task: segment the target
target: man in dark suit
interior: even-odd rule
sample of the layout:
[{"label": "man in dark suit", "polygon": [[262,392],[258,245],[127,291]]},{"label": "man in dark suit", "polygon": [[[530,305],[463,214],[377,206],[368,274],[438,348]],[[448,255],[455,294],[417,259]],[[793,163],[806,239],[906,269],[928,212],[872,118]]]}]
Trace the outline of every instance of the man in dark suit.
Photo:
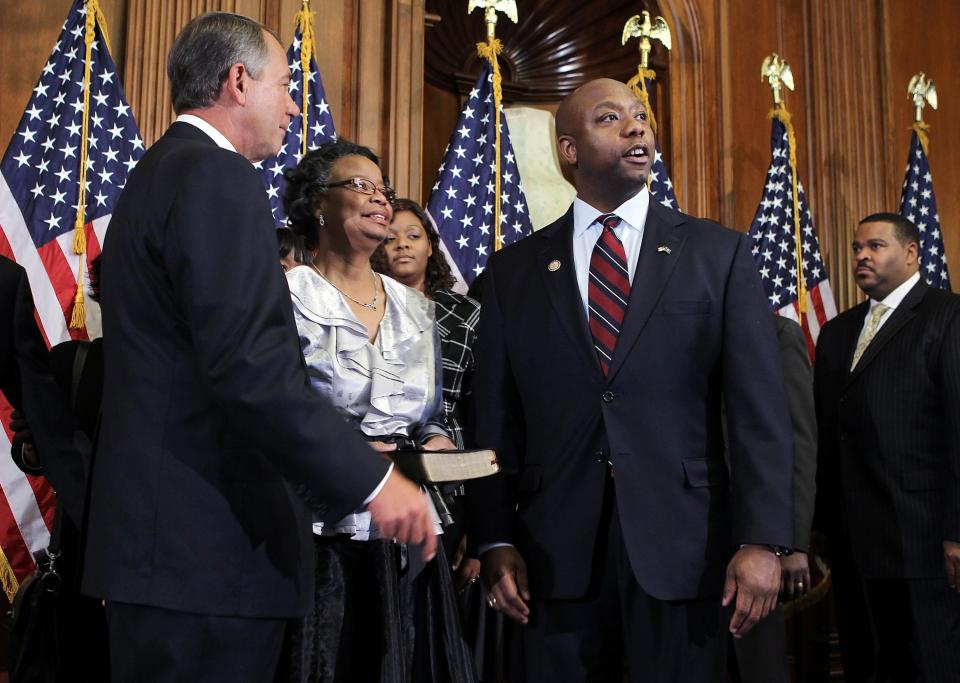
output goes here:
[{"label": "man in dark suit", "polygon": [[34,317],[34,306],[26,271],[19,265],[8,259],[0,257],[0,350],[0,389],[14,408],[17,421],[27,416],[33,436],[25,441],[18,437],[14,439],[12,456],[19,467],[29,473],[39,473],[41,469],[56,491],[59,503],[76,526],[81,525],[86,489],[86,472],[90,461],[91,443],[73,419],[71,407],[51,374],[46,347]]},{"label": "man in dark suit", "polygon": [[[810,590],[811,577],[809,561],[810,540],[815,498],[817,449],[817,429],[813,393],[813,374],[803,328],[791,319],[777,315],[773,317],[780,353],[793,433],[794,455],[793,489],[795,522],[793,552],[781,557],[781,596],[785,599],[799,598]],[[790,675],[787,665],[784,609],[779,605],[771,614],[744,637],[733,641],[735,652],[735,670],[740,683],[789,683]]]},{"label": "man in dark suit", "polygon": [[960,297],[926,285],[918,271],[919,232],[912,223],[899,215],[883,213],[869,216],[859,224],[853,241],[854,273],[858,286],[870,298],[825,324],[818,341],[815,368],[815,395],[820,434],[818,481],[817,526],[827,533],[835,584],[836,610],[846,680],[858,681],[955,681],[960,679],[960,451]]},{"label": "man in dark suit", "polygon": [[341,417],[307,385],[286,283],[277,262],[272,214],[260,179],[251,163],[277,153],[296,106],[289,97],[289,70],[279,40],[257,23],[236,15],[216,12],[193,19],[177,37],[167,63],[177,120],[133,169],[113,216],[104,246],[102,276],[105,368],[102,423],[91,493],[84,589],[107,600],[113,676],[118,681],[272,680],[287,619],[303,615],[313,591],[311,527],[308,510],[290,485],[300,485],[316,513],[331,523],[366,502],[384,536],[423,545],[423,555],[431,558],[436,544],[426,497],[348,429]]},{"label": "man in dark suit", "polygon": [[[624,84],[603,78],[586,84],[563,102],[556,116],[560,156],[572,166],[578,195],[568,213],[552,225],[493,256],[486,270],[478,344],[475,394],[477,443],[497,448],[504,474],[469,487],[470,538],[482,554],[482,574],[491,605],[522,622],[528,681],[619,681],[625,660],[631,681],[721,681],[726,644],[722,605],[737,604],[728,627],[739,637],[775,606],[780,576],[777,547],[793,545],[791,429],[774,331],[746,236],[665,208],[650,199],[646,183],[655,147],[644,106]],[[725,467],[720,400],[726,400],[732,467]]]}]

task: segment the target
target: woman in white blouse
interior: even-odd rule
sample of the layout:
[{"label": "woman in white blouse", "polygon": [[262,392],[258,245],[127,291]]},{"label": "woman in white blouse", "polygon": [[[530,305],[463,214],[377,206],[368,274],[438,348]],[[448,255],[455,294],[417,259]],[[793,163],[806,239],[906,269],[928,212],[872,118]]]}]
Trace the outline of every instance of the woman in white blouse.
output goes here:
[{"label": "woman in white blouse", "polygon": [[[288,184],[284,199],[292,230],[304,238],[315,257],[287,274],[301,346],[311,384],[329,398],[348,421],[380,451],[390,451],[398,446],[437,450],[455,448],[443,423],[439,351],[433,303],[416,291],[372,270],[369,257],[388,234],[394,192],[383,181],[377,157],[368,149],[341,139],[309,152],[287,176]],[[315,596],[306,618],[290,637],[289,680],[334,682],[473,681],[472,665],[461,635],[450,571],[442,553],[424,566],[418,554],[381,537],[362,507],[332,526],[314,522],[317,567]]]}]

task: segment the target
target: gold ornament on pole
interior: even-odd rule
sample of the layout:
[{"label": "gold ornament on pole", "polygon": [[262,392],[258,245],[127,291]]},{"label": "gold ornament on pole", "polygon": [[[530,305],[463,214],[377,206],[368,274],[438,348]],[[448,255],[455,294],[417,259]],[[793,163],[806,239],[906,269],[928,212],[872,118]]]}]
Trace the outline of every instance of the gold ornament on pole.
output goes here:
[{"label": "gold ornament on pole", "polygon": [[807,289],[803,269],[801,225],[801,218],[799,208],[799,193],[797,177],[796,141],[790,115],[786,107],[781,94],[784,87],[794,91],[794,78],[788,62],[776,53],[772,53],[764,59],[761,68],[761,82],[766,81],[773,93],[774,106],[768,117],[780,120],[787,131],[788,139],[790,165],[795,247],[795,260],[797,269],[798,291],[798,305],[801,318],[807,313]]},{"label": "gold ornament on pole", "polygon": [[626,44],[631,38],[639,38],[640,61],[637,74],[626,83],[637,95],[645,107],[653,132],[657,132],[657,126],[655,118],[650,102],[646,84],[646,80],[655,80],[656,76],[655,72],[649,68],[649,56],[652,49],[652,41],[658,41],[669,51],[672,46],[671,33],[668,25],[662,16],[658,16],[651,22],[650,12],[643,10],[642,15],[635,15],[626,22],[622,35],[622,46]]},{"label": "gold ornament on pole", "polygon": [[779,108],[782,104],[781,91],[783,86],[792,91],[794,90],[794,82],[792,72],[788,62],[776,53],[773,53],[765,58],[761,67],[761,81],[767,81],[773,92],[774,106]]},{"label": "gold ornament on pole", "polygon": [[502,93],[502,81],[497,56],[502,50],[502,45],[495,35],[495,29],[498,18],[497,13],[503,13],[516,24],[518,20],[516,0],[468,0],[468,15],[478,8],[483,8],[485,12],[484,16],[487,29],[487,41],[477,44],[478,55],[491,63],[493,79],[495,141],[494,145],[495,169],[494,230],[493,250],[500,250],[502,240],[500,226],[501,202],[500,192],[501,180],[500,156],[501,142],[500,128]]},{"label": "gold ornament on pole", "polygon": [[930,126],[923,119],[923,110],[927,103],[936,111],[938,105],[937,92],[933,80],[927,78],[924,72],[919,72],[912,77],[908,85],[908,95],[911,99],[915,108],[915,117],[912,129],[916,131],[924,151],[928,153],[929,134]]}]

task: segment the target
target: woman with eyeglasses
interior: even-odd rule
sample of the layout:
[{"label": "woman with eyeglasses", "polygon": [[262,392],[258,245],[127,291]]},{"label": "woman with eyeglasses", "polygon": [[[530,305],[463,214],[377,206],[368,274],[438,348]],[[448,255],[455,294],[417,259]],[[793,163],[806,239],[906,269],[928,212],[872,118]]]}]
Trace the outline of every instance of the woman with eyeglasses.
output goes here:
[{"label": "woman with eyeglasses", "polygon": [[[307,252],[316,251],[313,259],[286,272],[300,341],[311,385],[331,399],[343,415],[378,450],[385,452],[401,446],[443,451],[455,447],[444,424],[440,389],[441,375],[434,306],[424,295],[372,270],[370,257],[387,235],[393,212],[394,192],[383,180],[377,156],[369,149],[341,139],[310,152],[286,176],[288,183],[284,203],[292,231],[306,240]],[[443,552],[424,565],[418,553],[381,536],[362,505],[345,518],[329,525],[315,519],[316,588],[305,619],[290,633],[286,663],[289,668],[288,680],[329,682],[474,681],[470,656],[461,634],[452,579]]]}]

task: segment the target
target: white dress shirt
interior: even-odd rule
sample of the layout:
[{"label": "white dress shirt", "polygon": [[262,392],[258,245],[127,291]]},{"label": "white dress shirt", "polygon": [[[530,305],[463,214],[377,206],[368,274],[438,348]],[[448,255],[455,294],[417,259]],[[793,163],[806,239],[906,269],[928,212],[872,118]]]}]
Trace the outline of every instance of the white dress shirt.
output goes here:
[{"label": "white dress shirt", "polygon": [[[595,220],[604,213],[596,209],[577,196],[573,202],[573,253],[575,272],[585,311],[588,311],[589,268],[594,248],[602,233],[603,227]],[[621,220],[614,232],[623,245],[626,257],[629,281],[633,282],[643,237],[648,212],[650,196],[645,186],[640,192],[623,203],[613,211]]]},{"label": "white dress shirt", "polygon": [[864,319],[864,324],[861,329],[858,341],[863,337],[866,326],[866,322],[869,318],[871,312],[878,303],[882,303],[888,308],[881,317],[877,327],[877,333],[899,305],[900,305],[907,294],[918,282],[921,276],[918,271],[897,287],[881,301],[870,299],[867,314]]},{"label": "white dress shirt", "polygon": [[233,145],[220,131],[207,121],[199,117],[188,114],[181,114],[176,118],[175,122],[185,122],[198,128],[210,137],[219,147],[235,152],[237,151]]}]

